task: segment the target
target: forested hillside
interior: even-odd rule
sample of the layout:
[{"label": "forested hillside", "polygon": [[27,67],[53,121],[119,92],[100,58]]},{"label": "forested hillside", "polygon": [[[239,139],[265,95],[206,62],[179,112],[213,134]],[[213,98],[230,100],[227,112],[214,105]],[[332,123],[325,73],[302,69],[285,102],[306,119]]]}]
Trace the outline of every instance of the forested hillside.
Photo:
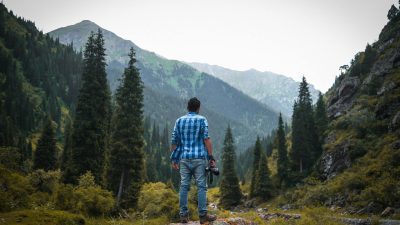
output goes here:
[{"label": "forested hillside", "polygon": [[37,30],[33,22],[14,16],[12,12],[9,13],[2,3],[0,9],[0,99],[0,146],[12,146],[18,148],[24,160],[29,159],[33,149],[37,143],[37,134],[41,129],[44,122],[48,116],[55,122],[57,136],[60,140],[66,124],[70,123],[80,84],[82,55],[75,52],[72,45],[63,45],[49,36]]}]

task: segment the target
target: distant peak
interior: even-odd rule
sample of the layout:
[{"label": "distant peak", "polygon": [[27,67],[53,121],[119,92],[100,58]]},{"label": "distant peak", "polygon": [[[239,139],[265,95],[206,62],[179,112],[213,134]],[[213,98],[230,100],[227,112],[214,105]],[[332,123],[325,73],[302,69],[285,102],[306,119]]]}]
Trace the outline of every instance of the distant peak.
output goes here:
[{"label": "distant peak", "polygon": [[95,24],[95,23],[89,20],[82,20],[82,21],[77,24]]},{"label": "distant peak", "polygon": [[82,20],[82,21],[76,24],[72,25],[73,26],[80,26],[93,27],[100,28],[100,26],[93,22],[89,20]]}]

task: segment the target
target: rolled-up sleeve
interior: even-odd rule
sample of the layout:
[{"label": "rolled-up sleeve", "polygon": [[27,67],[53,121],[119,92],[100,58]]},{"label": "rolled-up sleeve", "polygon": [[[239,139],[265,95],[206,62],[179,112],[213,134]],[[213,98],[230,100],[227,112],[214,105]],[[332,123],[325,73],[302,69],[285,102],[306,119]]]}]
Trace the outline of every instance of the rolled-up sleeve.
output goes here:
[{"label": "rolled-up sleeve", "polygon": [[204,119],[202,122],[202,126],[201,131],[202,129],[202,135],[204,140],[207,139],[209,139],[210,138],[208,128],[208,123],[207,119]]},{"label": "rolled-up sleeve", "polygon": [[179,126],[179,121],[178,119],[175,123],[174,128],[172,133],[171,144],[175,145],[179,145],[180,142],[179,137],[178,124]]}]

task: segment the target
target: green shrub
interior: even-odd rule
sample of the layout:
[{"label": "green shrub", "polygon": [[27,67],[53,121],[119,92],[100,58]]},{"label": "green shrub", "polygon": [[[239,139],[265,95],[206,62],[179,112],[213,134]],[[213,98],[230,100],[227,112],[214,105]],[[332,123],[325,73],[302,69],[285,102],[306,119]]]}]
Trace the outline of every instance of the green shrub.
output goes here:
[{"label": "green shrub", "polygon": [[151,218],[156,218],[164,215],[171,219],[176,217],[179,213],[178,196],[173,190],[163,183],[159,182],[157,183],[148,183],[143,186],[139,197],[138,208],[139,211],[144,213],[146,217]]},{"label": "green shrub", "polygon": [[19,171],[23,168],[21,168],[22,157],[18,148],[12,147],[0,147],[0,164],[1,164],[6,168],[11,169],[9,170]]},{"label": "green shrub", "polygon": [[73,186],[69,184],[61,184],[53,196],[53,201],[57,209],[71,211],[75,209],[76,203],[76,201],[74,191],[75,190]]},{"label": "green shrub", "polygon": [[79,178],[79,184],[76,188],[70,185],[60,185],[53,198],[56,207],[65,210],[69,210],[76,213],[80,213],[89,216],[98,216],[102,215],[109,214],[115,205],[115,201],[112,193],[106,190],[102,189],[99,185],[95,184],[93,175],[89,172],[88,172]]},{"label": "green shrub", "polygon": [[30,202],[30,194],[34,191],[28,179],[27,178],[9,170],[0,165],[0,211],[8,211],[28,207]]},{"label": "green shrub", "polygon": [[33,172],[29,175],[29,179],[31,184],[37,191],[49,193],[50,194],[54,192],[58,186],[60,182],[61,174],[60,170],[52,171],[45,171],[41,169],[40,169]]},{"label": "green shrub", "polygon": [[94,187],[90,187],[84,188],[80,187],[74,190],[74,196],[76,199],[76,212],[91,216],[98,216],[108,214],[113,208],[115,204],[115,201],[111,192],[100,188],[98,185]]}]

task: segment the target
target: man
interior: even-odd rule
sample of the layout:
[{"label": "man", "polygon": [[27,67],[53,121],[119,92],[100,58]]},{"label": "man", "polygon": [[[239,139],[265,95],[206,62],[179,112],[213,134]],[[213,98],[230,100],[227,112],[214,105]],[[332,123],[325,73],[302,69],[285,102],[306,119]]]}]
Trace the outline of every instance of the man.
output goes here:
[{"label": "man", "polygon": [[200,101],[196,98],[191,98],[187,104],[188,114],[183,116],[176,120],[176,121],[172,135],[171,148],[172,153],[171,155],[172,167],[178,171],[179,168],[181,179],[179,195],[180,213],[180,217],[181,223],[187,223],[189,219],[188,216],[188,193],[190,186],[192,176],[195,178],[198,190],[198,210],[201,224],[216,220],[216,216],[207,214],[207,201],[206,197],[207,189],[207,182],[206,175],[207,159],[209,160],[210,166],[215,166],[216,162],[213,157],[211,140],[208,134],[208,123],[205,117],[199,115],[200,105]]}]

